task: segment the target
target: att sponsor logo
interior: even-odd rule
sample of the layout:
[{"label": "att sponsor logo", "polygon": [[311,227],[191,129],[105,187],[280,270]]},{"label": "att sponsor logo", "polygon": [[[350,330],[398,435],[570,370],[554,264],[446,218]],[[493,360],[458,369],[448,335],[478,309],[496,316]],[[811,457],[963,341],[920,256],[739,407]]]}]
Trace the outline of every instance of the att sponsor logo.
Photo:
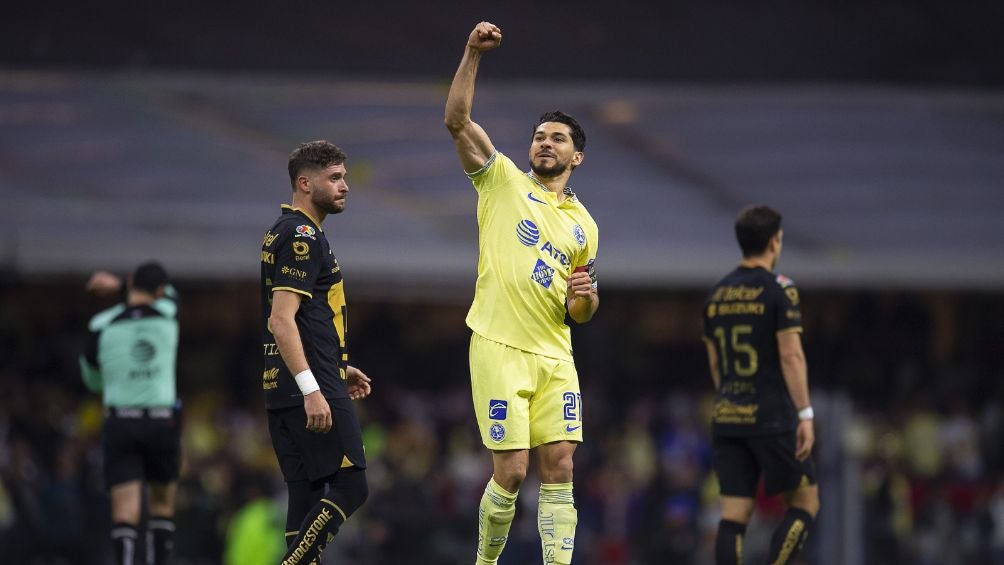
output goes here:
[{"label": "att sponsor logo", "polygon": [[552,259],[558,260],[560,264],[564,266],[568,266],[571,264],[568,255],[553,246],[550,241],[546,241],[540,248],[542,252],[550,255]]}]

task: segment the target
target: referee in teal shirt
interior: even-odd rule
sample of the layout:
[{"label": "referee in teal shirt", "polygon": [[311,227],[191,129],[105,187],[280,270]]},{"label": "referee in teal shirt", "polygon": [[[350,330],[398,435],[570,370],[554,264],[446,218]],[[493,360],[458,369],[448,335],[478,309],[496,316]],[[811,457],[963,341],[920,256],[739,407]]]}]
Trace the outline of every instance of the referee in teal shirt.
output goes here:
[{"label": "referee in teal shirt", "polygon": [[[179,404],[176,392],[176,360],[179,334],[177,319],[177,296],[162,266],[154,262],[141,264],[126,282],[109,272],[95,271],[87,285],[88,292],[106,295],[117,293],[126,288],[125,301],[99,313],[91,319],[85,352],[80,359],[83,380],[89,389],[102,394],[105,413],[103,432],[104,470],[106,485],[110,489],[112,520],[111,536],[118,565],[166,565],[172,547],[174,527],[174,502],[180,468],[180,435]],[[141,505],[144,485],[148,485],[148,519],[141,529]],[[138,543],[141,531],[145,531],[145,543]],[[141,556],[137,550],[141,547],[146,549]]]}]

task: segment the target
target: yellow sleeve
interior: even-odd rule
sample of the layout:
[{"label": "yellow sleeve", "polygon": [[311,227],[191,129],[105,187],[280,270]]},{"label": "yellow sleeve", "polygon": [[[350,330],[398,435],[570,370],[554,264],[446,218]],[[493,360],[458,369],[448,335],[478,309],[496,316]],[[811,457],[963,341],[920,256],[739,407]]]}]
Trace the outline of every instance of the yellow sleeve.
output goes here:
[{"label": "yellow sleeve", "polygon": [[586,265],[591,266],[590,273],[593,277],[594,283],[596,279],[594,271],[598,248],[598,228],[594,222],[589,222],[588,225],[582,227],[586,237],[585,243],[576,259],[575,267]]},{"label": "yellow sleeve", "polygon": [[510,185],[513,177],[523,174],[509,158],[497,151],[488,159],[488,160],[482,168],[472,173],[467,173],[475,188],[479,192],[487,192],[502,187]]}]

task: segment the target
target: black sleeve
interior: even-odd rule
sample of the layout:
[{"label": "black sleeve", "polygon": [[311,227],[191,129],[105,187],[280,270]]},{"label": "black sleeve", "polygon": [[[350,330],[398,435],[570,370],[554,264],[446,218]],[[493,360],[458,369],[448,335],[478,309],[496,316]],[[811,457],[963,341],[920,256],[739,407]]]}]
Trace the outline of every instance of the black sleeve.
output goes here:
[{"label": "black sleeve", "polygon": [[100,332],[89,331],[85,339],[83,355],[87,362],[94,367],[98,367],[98,345]]},{"label": "black sleeve", "polygon": [[798,291],[793,281],[782,277],[778,277],[778,283],[775,315],[777,331],[800,329],[802,325],[802,318],[800,308],[800,299]]},{"label": "black sleeve", "polygon": [[312,297],[316,279],[318,278],[323,261],[321,254],[322,247],[315,235],[302,234],[291,229],[284,229],[275,248],[275,262],[276,268],[273,280],[273,291],[278,289],[291,290]]}]

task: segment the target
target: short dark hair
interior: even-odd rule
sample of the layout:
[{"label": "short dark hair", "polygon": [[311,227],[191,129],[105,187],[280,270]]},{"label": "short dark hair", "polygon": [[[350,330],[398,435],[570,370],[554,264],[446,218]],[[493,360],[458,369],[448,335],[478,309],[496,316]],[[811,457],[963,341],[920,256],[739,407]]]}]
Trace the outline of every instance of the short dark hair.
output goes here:
[{"label": "short dark hair", "polygon": [[290,155],[288,161],[288,170],[291,184],[295,190],[296,179],[304,169],[317,170],[344,163],[346,159],[345,153],[337,146],[325,140],[317,140],[300,144]]},{"label": "short dark hair", "polygon": [[537,128],[542,124],[546,122],[558,122],[569,126],[574,147],[576,151],[584,151],[586,143],[586,137],[584,131],[575,119],[568,115],[558,110],[552,110],[542,114],[533,128],[532,137],[536,132]]},{"label": "short dark hair", "polygon": [[771,238],[781,230],[782,215],[766,205],[751,205],[742,210],[736,220],[735,225],[736,237],[744,257],[749,257],[762,254],[767,248]]},{"label": "short dark hair", "polygon": [[161,264],[153,261],[149,261],[138,266],[135,270],[132,276],[132,288],[145,292],[154,293],[169,282],[167,273]]}]

